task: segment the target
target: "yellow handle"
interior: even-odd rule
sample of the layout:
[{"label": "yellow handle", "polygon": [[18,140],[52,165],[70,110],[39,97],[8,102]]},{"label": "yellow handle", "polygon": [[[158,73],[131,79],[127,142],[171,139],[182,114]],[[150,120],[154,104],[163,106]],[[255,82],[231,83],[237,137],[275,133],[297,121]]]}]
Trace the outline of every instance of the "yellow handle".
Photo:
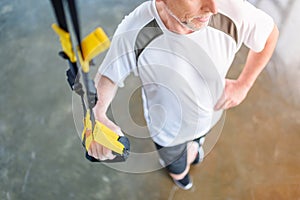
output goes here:
[{"label": "yellow handle", "polygon": [[[95,57],[102,52],[109,48],[110,44],[110,40],[109,39],[105,33],[102,28],[98,27],[91,33],[86,37],[83,40],[81,44],[82,49],[82,53],[84,58],[82,58],[80,53],[78,53],[79,57],[79,59],[82,69],[85,73],[89,72],[89,62]],[[74,51],[73,50],[70,33],[67,32],[62,29],[56,24],[52,24],[52,28],[56,33],[59,36],[62,48],[64,52],[69,58],[72,63],[76,62],[76,55]],[[79,51],[78,47],[77,50]]]},{"label": "yellow handle", "polygon": [[109,48],[110,44],[110,40],[109,39],[105,33],[102,28],[98,27],[91,33],[86,37],[84,39],[81,44],[82,50],[84,52],[82,52],[84,59],[83,59],[79,56],[80,57],[79,59],[83,70],[86,74],[89,70],[89,62],[95,57],[102,52]]},{"label": "yellow handle", "polygon": [[52,28],[56,33],[59,36],[62,48],[64,52],[69,58],[72,63],[76,62],[76,56],[74,51],[73,51],[71,39],[70,34],[62,29],[56,24],[52,24]]},{"label": "yellow handle", "polygon": [[118,135],[107,127],[98,121],[96,119],[96,122],[93,133],[94,137],[94,140],[98,143],[111,150],[121,155],[122,155],[125,148],[123,144],[118,141],[119,135]]},{"label": "yellow handle", "polygon": [[93,132],[91,133],[92,128],[92,124],[90,118],[90,114],[88,111],[84,120],[84,129],[81,136],[82,140],[83,140],[85,136],[85,147],[87,151],[88,151],[92,142],[93,141],[94,141],[115,152],[121,155],[122,155],[125,148],[123,144],[118,141],[119,137],[119,135],[118,134],[114,132],[103,124],[96,120],[96,123]]}]

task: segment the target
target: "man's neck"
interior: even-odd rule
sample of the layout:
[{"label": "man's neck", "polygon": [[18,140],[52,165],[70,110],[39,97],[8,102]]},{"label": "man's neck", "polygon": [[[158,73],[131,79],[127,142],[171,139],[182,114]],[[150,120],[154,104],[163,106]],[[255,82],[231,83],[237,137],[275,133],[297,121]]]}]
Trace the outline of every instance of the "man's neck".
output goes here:
[{"label": "man's neck", "polygon": [[164,2],[162,1],[156,1],[155,3],[158,14],[161,19],[161,20],[164,24],[167,29],[175,33],[180,34],[188,34],[193,32],[192,30],[188,30],[179,23],[171,16],[170,15],[166,10],[166,6]]}]

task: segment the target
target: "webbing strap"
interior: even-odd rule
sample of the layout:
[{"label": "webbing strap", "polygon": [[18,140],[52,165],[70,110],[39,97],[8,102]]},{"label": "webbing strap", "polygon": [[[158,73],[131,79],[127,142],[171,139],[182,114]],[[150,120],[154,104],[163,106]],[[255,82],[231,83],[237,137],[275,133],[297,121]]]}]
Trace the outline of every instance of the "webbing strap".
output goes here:
[{"label": "webbing strap", "polygon": [[72,21],[73,26],[75,33],[76,38],[79,48],[81,56],[83,59],[84,61],[84,57],[81,45],[81,38],[79,22],[77,15],[77,11],[76,7],[75,2],[74,0],[68,0],[68,4],[69,8]]},{"label": "webbing strap", "polygon": [[[66,32],[69,33],[67,24],[66,17],[63,5],[63,0],[51,0],[51,2],[55,12],[55,16],[60,27],[62,29]],[[71,71],[67,72],[68,80],[69,83],[73,91],[73,85],[75,84],[77,75],[78,73],[78,68],[76,62],[71,62],[70,58],[64,52],[60,52],[60,56],[69,61],[69,66],[70,70]]]},{"label": "webbing strap", "polygon": [[[81,97],[81,101],[83,108],[84,115],[86,115],[87,111],[84,100],[84,92],[81,83],[79,82],[80,76],[78,72],[78,67],[76,61],[72,62],[66,53],[60,51],[59,55],[65,59],[68,60],[69,66],[69,68],[66,73],[68,82],[72,90],[73,90]],[[60,27],[62,29],[69,34],[66,17],[64,9],[63,0],[51,0],[52,5],[54,9],[55,15],[55,16]],[[76,9],[76,8],[74,0],[69,0],[68,2],[71,13],[72,20],[77,40],[80,41],[80,32]]]},{"label": "webbing strap", "polygon": [[[88,107],[91,111],[90,115],[91,113],[92,128],[94,128],[95,123],[95,119],[94,114],[92,111],[93,107],[96,105],[97,99],[97,92],[93,82],[89,77],[88,71],[82,73],[84,83],[86,90],[87,95]],[[72,23],[77,41],[79,48],[80,51],[79,52],[81,56],[82,60],[84,60],[84,57],[81,44],[81,39],[79,22],[77,14],[77,10],[76,8],[75,1],[73,0],[68,0],[68,4],[72,21]]]},{"label": "webbing strap", "polygon": [[[71,62],[69,57],[63,53],[63,57],[69,61],[70,68],[67,72],[68,81],[71,87],[75,92],[81,96],[82,106],[83,106],[84,116],[86,116],[86,112],[87,110],[84,101],[84,93],[82,89],[82,86],[79,81],[79,77],[78,68],[76,62]],[[96,104],[97,100],[97,92],[93,81],[89,77],[88,71],[82,73],[84,85],[85,85],[88,105],[88,109],[91,110],[90,116],[92,123],[92,130],[95,124],[95,120],[94,113],[91,111]],[[71,19],[79,49],[79,54],[83,60],[83,53],[81,45],[81,40],[80,29],[75,0],[67,0],[68,7],[70,12]],[[67,25],[66,15],[64,9],[63,0],[51,0],[56,16],[58,23],[65,31],[69,33]]]},{"label": "webbing strap", "polygon": [[61,27],[59,28],[61,28],[67,32],[69,32],[68,29],[67,25],[66,18],[63,6],[63,4],[62,0],[51,0],[51,2],[55,12],[55,16],[59,26]]}]

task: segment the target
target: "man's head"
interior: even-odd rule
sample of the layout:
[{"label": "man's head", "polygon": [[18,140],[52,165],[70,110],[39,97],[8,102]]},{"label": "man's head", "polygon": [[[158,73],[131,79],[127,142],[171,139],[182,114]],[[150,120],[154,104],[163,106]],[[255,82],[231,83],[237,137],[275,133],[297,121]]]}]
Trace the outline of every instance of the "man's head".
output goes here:
[{"label": "man's head", "polygon": [[215,0],[160,0],[164,2],[166,8],[166,12],[180,24],[186,28],[191,30],[194,31],[198,30],[207,25],[209,20],[211,16],[212,15],[217,13],[217,9]]}]

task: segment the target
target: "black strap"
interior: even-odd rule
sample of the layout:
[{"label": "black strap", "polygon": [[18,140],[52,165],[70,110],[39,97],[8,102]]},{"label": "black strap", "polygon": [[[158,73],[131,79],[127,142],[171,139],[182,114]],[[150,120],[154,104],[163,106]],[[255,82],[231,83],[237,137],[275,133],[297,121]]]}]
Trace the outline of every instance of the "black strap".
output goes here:
[{"label": "black strap", "polygon": [[[78,68],[76,62],[72,63],[68,57],[65,53],[60,53],[61,56],[69,61],[69,70],[67,71],[67,75],[69,84],[74,91],[81,96],[82,103],[84,112],[84,117],[86,114],[86,107],[84,101],[84,93],[82,89],[82,86],[79,81],[79,77]],[[91,109],[96,105],[97,99],[97,92],[93,81],[89,77],[89,73],[82,73],[84,83],[86,90],[87,95],[88,107],[91,111],[91,120],[94,127],[95,121],[94,115]],[[68,5],[69,10],[74,31],[79,48],[82,59],[84,59],[82,51],[81,40],[80,28],[79,23],[79,19],[77,15],[77,11],[76,7],[75,0],[65,0]],[[51,0],[56,16],[59,26],[67,32],[69,32],[68,30],[66,17],[64,9],[63,0]]]},{"label": "black strap", "polygon": [[63,4],[62,0],[51,0],[52,5],[54,9],[56,19],[58,23],[58,24],[60,27],[61,28],[67,32],[69,32],[68,29],[67,25],[66,18],[63,6]]},{"label": "black strap", "polygon": [[[96,105],[97,99],[97,93],[93,80],[92,81],[89,77],[89,75],[90,74],[82,72],[83,80],[86,90],[87,99],[88,103],[88,107],[90,110],[91,120],[94,127],[95,121],[94,115],[92,111],[92,110],[95,105]],[[80,32],[79,19],[77,15],[77,11],[76,7],[75,0],[67,0],[68,4],[72,21],[72,23],[77,41],[82,59],[84,60],[84,57],[81,44],[81,36]]]},{"label": "black strap", "polygon": [[[79,82],[80,76],[78,72],[78,67],[76,62],[71,62],[70,58],[63,52],[59,52],[59,55],[63,58],[67,60],[69,64],[69,68],[66,72],[67,78],[67,80],[72,90],[76,92],[81,98],[81,100],[83,108],[84,115],[86,115],[87,110],[85,105],[84,98],[84,92],[82,86],[83,85]],[[60,27],[61,28],[65,31],[69,33],[67,23],[66,17],[64,9],[63,0],[51,0],[52,5],[55,13],[55,16]],[[76,12],[76,8],[74,0],[69,0],[69,7],[71,11],[71,15],[73,23],[74,29],[76,29],[76,36],[78,41],[80,41],[80,35],[78,19]]]},{"label": "black strap", "polygon": [[68,4],[69,8],[72,21],[73,26],[75,33],[75,37],[76,35],[77,42],[79,46],[81,56],[83,59],[84,61],[84,57],[81,45],[81,36],[80,32],[79,19],[78,20],[76,5],[74,0],[68,0]]},{"label": "black strap", "polygon": [[[65,31],[69,33],[66,17],[63,5],[63,0],[51,0],[52,5],[55,13],[55,16],[60,27],[61,28]],[[69,57],[63,52],[60,52],[59,55],[63,58],[69,61],[69,72],[67,72],[68,80],[69,84],[73,91],[74,88],[73,88],[75,81],[76,83],[76,78],[78,74],[78,70],[77,63],[75,62],[71,62]]]}]

